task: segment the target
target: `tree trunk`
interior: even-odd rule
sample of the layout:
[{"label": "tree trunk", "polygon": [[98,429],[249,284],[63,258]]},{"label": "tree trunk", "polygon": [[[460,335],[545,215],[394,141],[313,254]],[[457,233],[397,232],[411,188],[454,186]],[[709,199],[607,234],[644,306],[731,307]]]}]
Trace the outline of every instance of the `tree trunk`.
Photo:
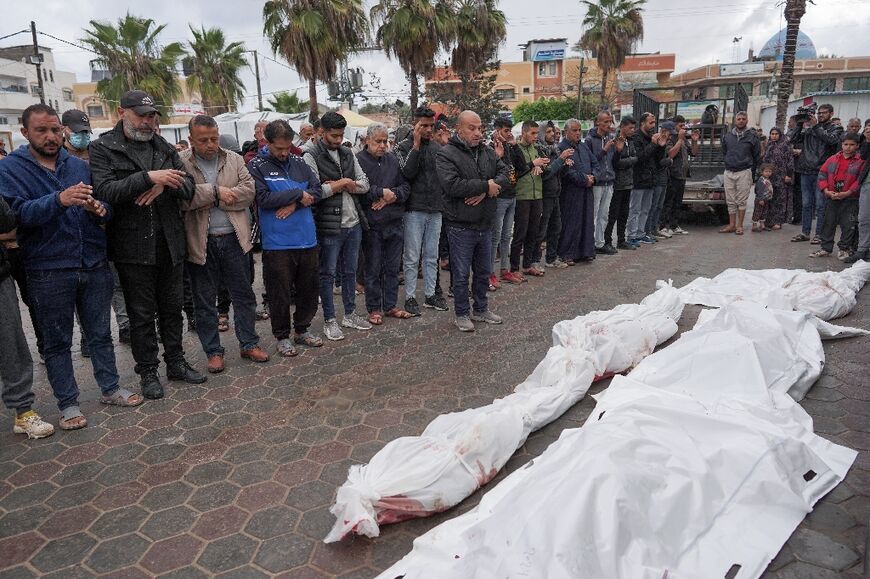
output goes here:
[{"label": "tree trunk", "polygon": [[419,88],[417,71],[412,68],[409,76],[410,80],[410,105],[412,112],[416,110],[418,106],[419,92]]},{"label": "tree trunk", "polygon": [[602,81],[600,93],[600,105],[607,105],[607,90],[608,70],[603,67],[602,70]]},{"label": "tree trunk", "polygon": [[309,82],[309,118],[310,122],[314,122],[318,118],[319,114],[317,101],[316,80],[312,78]]},{"label": "tree trunk", "polygon": [[786,119],[789,99],[793,91],[793,79],[795,56],[797,41],[801,18],[805,14],[806,6],[806,0],[788,0],[785,10],[785,16],[787,21],[786,38],[783,54],[782,66],[777,93],[776,126],[782,128],[786,127]]}]

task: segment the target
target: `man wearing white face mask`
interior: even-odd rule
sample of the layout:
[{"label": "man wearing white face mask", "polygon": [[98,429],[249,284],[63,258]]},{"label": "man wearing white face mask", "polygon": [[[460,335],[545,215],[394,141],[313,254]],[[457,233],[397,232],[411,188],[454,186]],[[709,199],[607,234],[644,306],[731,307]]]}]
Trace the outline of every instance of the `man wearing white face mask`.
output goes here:
[{"label": "man wearing white face mask", "polygon": [[85,161],[89,163],[89,154],[88,149],[91,139],[92,132],[88,117],[83,111],[72,109],[63,113],[61,123],[64,128],[64,146],[69,154]]}]

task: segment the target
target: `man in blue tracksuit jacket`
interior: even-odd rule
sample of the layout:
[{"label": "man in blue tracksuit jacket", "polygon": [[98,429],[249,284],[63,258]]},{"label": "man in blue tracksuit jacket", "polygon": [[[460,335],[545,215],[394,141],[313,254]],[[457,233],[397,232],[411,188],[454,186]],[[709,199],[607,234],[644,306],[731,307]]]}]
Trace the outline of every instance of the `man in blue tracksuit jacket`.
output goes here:
[{"label": "man in blue tracksuit jacket", "polygon": [[105,232],[101,226],[109,216],[109,207],[92,196],[91,179],[87,163],[70,155],[63,147],[63,128],[56,112],[46,105],[31,105],[22,114],[23,134],[29,141],[0,162],[0,192],[18,215],[18,241],[21,247],[28,280],[28,291],[44,341],[44,352],[48,378],[63,415],[59,427],[68,430],[82,428],[88,423],[79,408],[78,391],[70,354],[74,315],[77,310],[90,347],[95,378],[102,391],[102,403],[133,407],[143,401],[141,396],[120,387],[110,329],[110,306],[114,282],[108,265]]},{"label": "man in blue tracksuit jacket", "polygon": [[[322,346],[322,340],[311,333],[309,327],[318,309],[319,281],[319,261],[318,242],[311,205],[321,198],[321,182],[302,158],[290,153],[295,133],[285,120],[277,120],[270,123],[263,132],[267,142],[267,151],[262,152],[248,163],[248,169],[255,181],[256,198],[263,249],[263,276],[266,292],[270,299],[272,332],[278,341],[277,352],[286,357],[297,355],[295,344],[316,347]],[[290,316],[291,290],[295,291],[295,310],[291,324]],[[296,331],[290,339],[291,328]]]}]

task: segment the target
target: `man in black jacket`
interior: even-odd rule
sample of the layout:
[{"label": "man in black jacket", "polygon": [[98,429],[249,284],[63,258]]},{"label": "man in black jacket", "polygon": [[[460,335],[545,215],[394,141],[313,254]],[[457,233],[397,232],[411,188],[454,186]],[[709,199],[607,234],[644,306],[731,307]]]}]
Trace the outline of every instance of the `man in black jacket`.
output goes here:
[{"label": "man in black jacket", "polygon": [[118,113],[121,119],[114,129],[102,135],[90,148],[94,197],[111,205],[115,215],[107,226],[109,257],[116,265],[127,305],[130,322],[133,354],[145,398],[154,399],[163,397],[163,388],[157,375],[158,349],[155,321],[159,319],[168,379],[195,384],[206,382],[206,377],[198,372],[185,360],[182,344],[183,265],[186,255],[185,231],[182,216],[182,203],[193,198],[194,180],[187,174],[175,148],[156,133],[159,112],[150,96],[142,91],[133,90],[122,94]]},{"label": "man in black jacket", "polygon": [[[541,150],[545,152],[550,160],[549,170],[543,174],[543,194],[542,215],[539,226],[536,247],[535,263],[546,267],[567,268],[567,264],[557,257],[557,252],[562,226],[559,199],[561,191],[561,180],[566,170],[573,163],[572,156],[574,150],[570,149],[560,152],[556,138],[556,127],[552,121],[548,121],[542,125],[543,129],[539,134],[539,143]],[[546,240],[546,255],[542,255],[542,245]]]},{"label": "man in black jacket", "polygon": [[792,241],[805,241],[810,239],[814,214],[816,218],[815,234],[812,240],[813,244],[819,244],[827,198],[818,187],[818,174],[824,162],[838,151],[843,135],[843,127],[832,122],[833,108],[830,104],[822,104],[818,109],[817,115],[810,115],[803,123],[803,142],[800,154],[796,161],[795,170],[799,175],[802,195],[802,213],[801,224],[802,232],[793,238]]},{"label": "man in black jacket", "polygon": [[328,112],[320,119],[323,132],[321,140],[304,154],[304,160],[321,181],[322,197],[313,207],[318,239],[320,246],[320,294],[324,316],[324,334],[331,341],[343,340],[344,335],[336,320],[333,293],[333,288],[337,268],[341,265],[342,297],[345,314],[340,326],[361,330],[370,330],[372,326],[364,317],[355,312],[356,273],[363,229],[368,227],[359,199],[370,190],[368,179],[350,148],[342,145],[347,121],[338,113]]},{"label": "man in black jacket", "polygon": [[[441,178],[445,202],[444,212],[451,251],[450,259],[457,327],[464,332],[474,331],[474,321],[500,325],[503,319],[488,310],[487,294],[492,263],[492,228],[496,213],[496,199],[502,189],[509,186],[508,171],[493,149],[482,144],[483,139],[480,117],[472,111],[464,111],[459,116],[455,134],[437,154],[436,167]],[[470,314],[468,282],[473,271],[472,289],[475,309]]]},{"label": "man in black jacket", "polygon": [[623,250],[637,250],[636,246],[627,242],[625,237],[629,212],[631,194],[634,182],[633,173],[633,168],[637,161],[637,154],[632,137],[636,128],[636,120],[631,116],[624,116],[620,122],[619,134],[615,140],[615,152],[612,160],[615,171],[614,191],[610,206],[608,220],[605,230],[605,243],[613,247],[613,228],[617,226],[617,248]]},{"label": "man in black jacket", "polygon": [[[5,249],[0,244],[0,349],[4,353],[0,357],[0,389],[4,405],[17,414],[13,431],[20,434],[27,434],[29,438],[44,438],[54,433],[53,425],[44,421],[31,408],[35,399],[32,389],[33,369],[30,351],[22,327],[19,308],[19,301],[11,275],[12,264],[7,260]],[[6,233],[16,229],[16,220],[14,213],[4,199],[0,196],[0,233]]]},{"label": "man in black jacket", "polygon": [[668,132],[663,130],[656,132],[656,117],[651,113],[644,113],[641,117],[639,130],[632,135],[631,139],[636,150],[637,160],[633,168],[633,188],[631,194],[627,227],[627,233],[628,243],[636,248],[642,243],[647,244],[655,243],[653,239],[646,234],[646,223],[650,211],[657,175],[661,169],[660,162],[665,155],[665,145],[669,136]]},{"label": "man in black jacket", "polygon": [[735,116],[735,126],[722,136],[721,145],[725,170],[724,175],[724,183],[725,197],[729,218],[729,225],[719,229],[720,233],[735,233],[742,236],[747,202],[755,173],[760,161],[760,146],[755,132],[747,126],[748,119],[746,112],[738,112]]},{"label": "man in black jacket", "polygon": [[420,315],[420,307],[416,299],[417,276],[422,260],[424,306],[441,311],[448,310],[445,300],[438,290],[437,278],[438,268],[438,248],[442,225],[442,213],[443,201],[440,180],[436,171],[436,155],[442,146],[433,139],[434,111],[426,107],[419,107],[414,114],[414,127],[412,132],[396,146],[395,151],[401,166],[401,172],[410,185],[410,194],[407,201],[404,219],[404,251],[403,258],[405,301],[404,309],[415,316]]}]

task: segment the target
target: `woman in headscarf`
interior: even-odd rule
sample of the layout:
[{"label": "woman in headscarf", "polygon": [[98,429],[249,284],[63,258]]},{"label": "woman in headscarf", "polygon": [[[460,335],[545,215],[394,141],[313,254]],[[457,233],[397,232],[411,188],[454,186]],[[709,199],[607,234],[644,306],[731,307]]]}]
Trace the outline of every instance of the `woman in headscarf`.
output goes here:
[{"label": "woman in headscarf", "polygon": [[775,170],[771,180],[775,194],[771,200],[765,223],[766,227],[775,230],[779,230],[785,221],[789,206],[792,202],[792,182],[794,174],[794,158],[791,146],[780,128],[775,127],[770,130],[768,143],[764,151],[762,162],[772,164]]}]

